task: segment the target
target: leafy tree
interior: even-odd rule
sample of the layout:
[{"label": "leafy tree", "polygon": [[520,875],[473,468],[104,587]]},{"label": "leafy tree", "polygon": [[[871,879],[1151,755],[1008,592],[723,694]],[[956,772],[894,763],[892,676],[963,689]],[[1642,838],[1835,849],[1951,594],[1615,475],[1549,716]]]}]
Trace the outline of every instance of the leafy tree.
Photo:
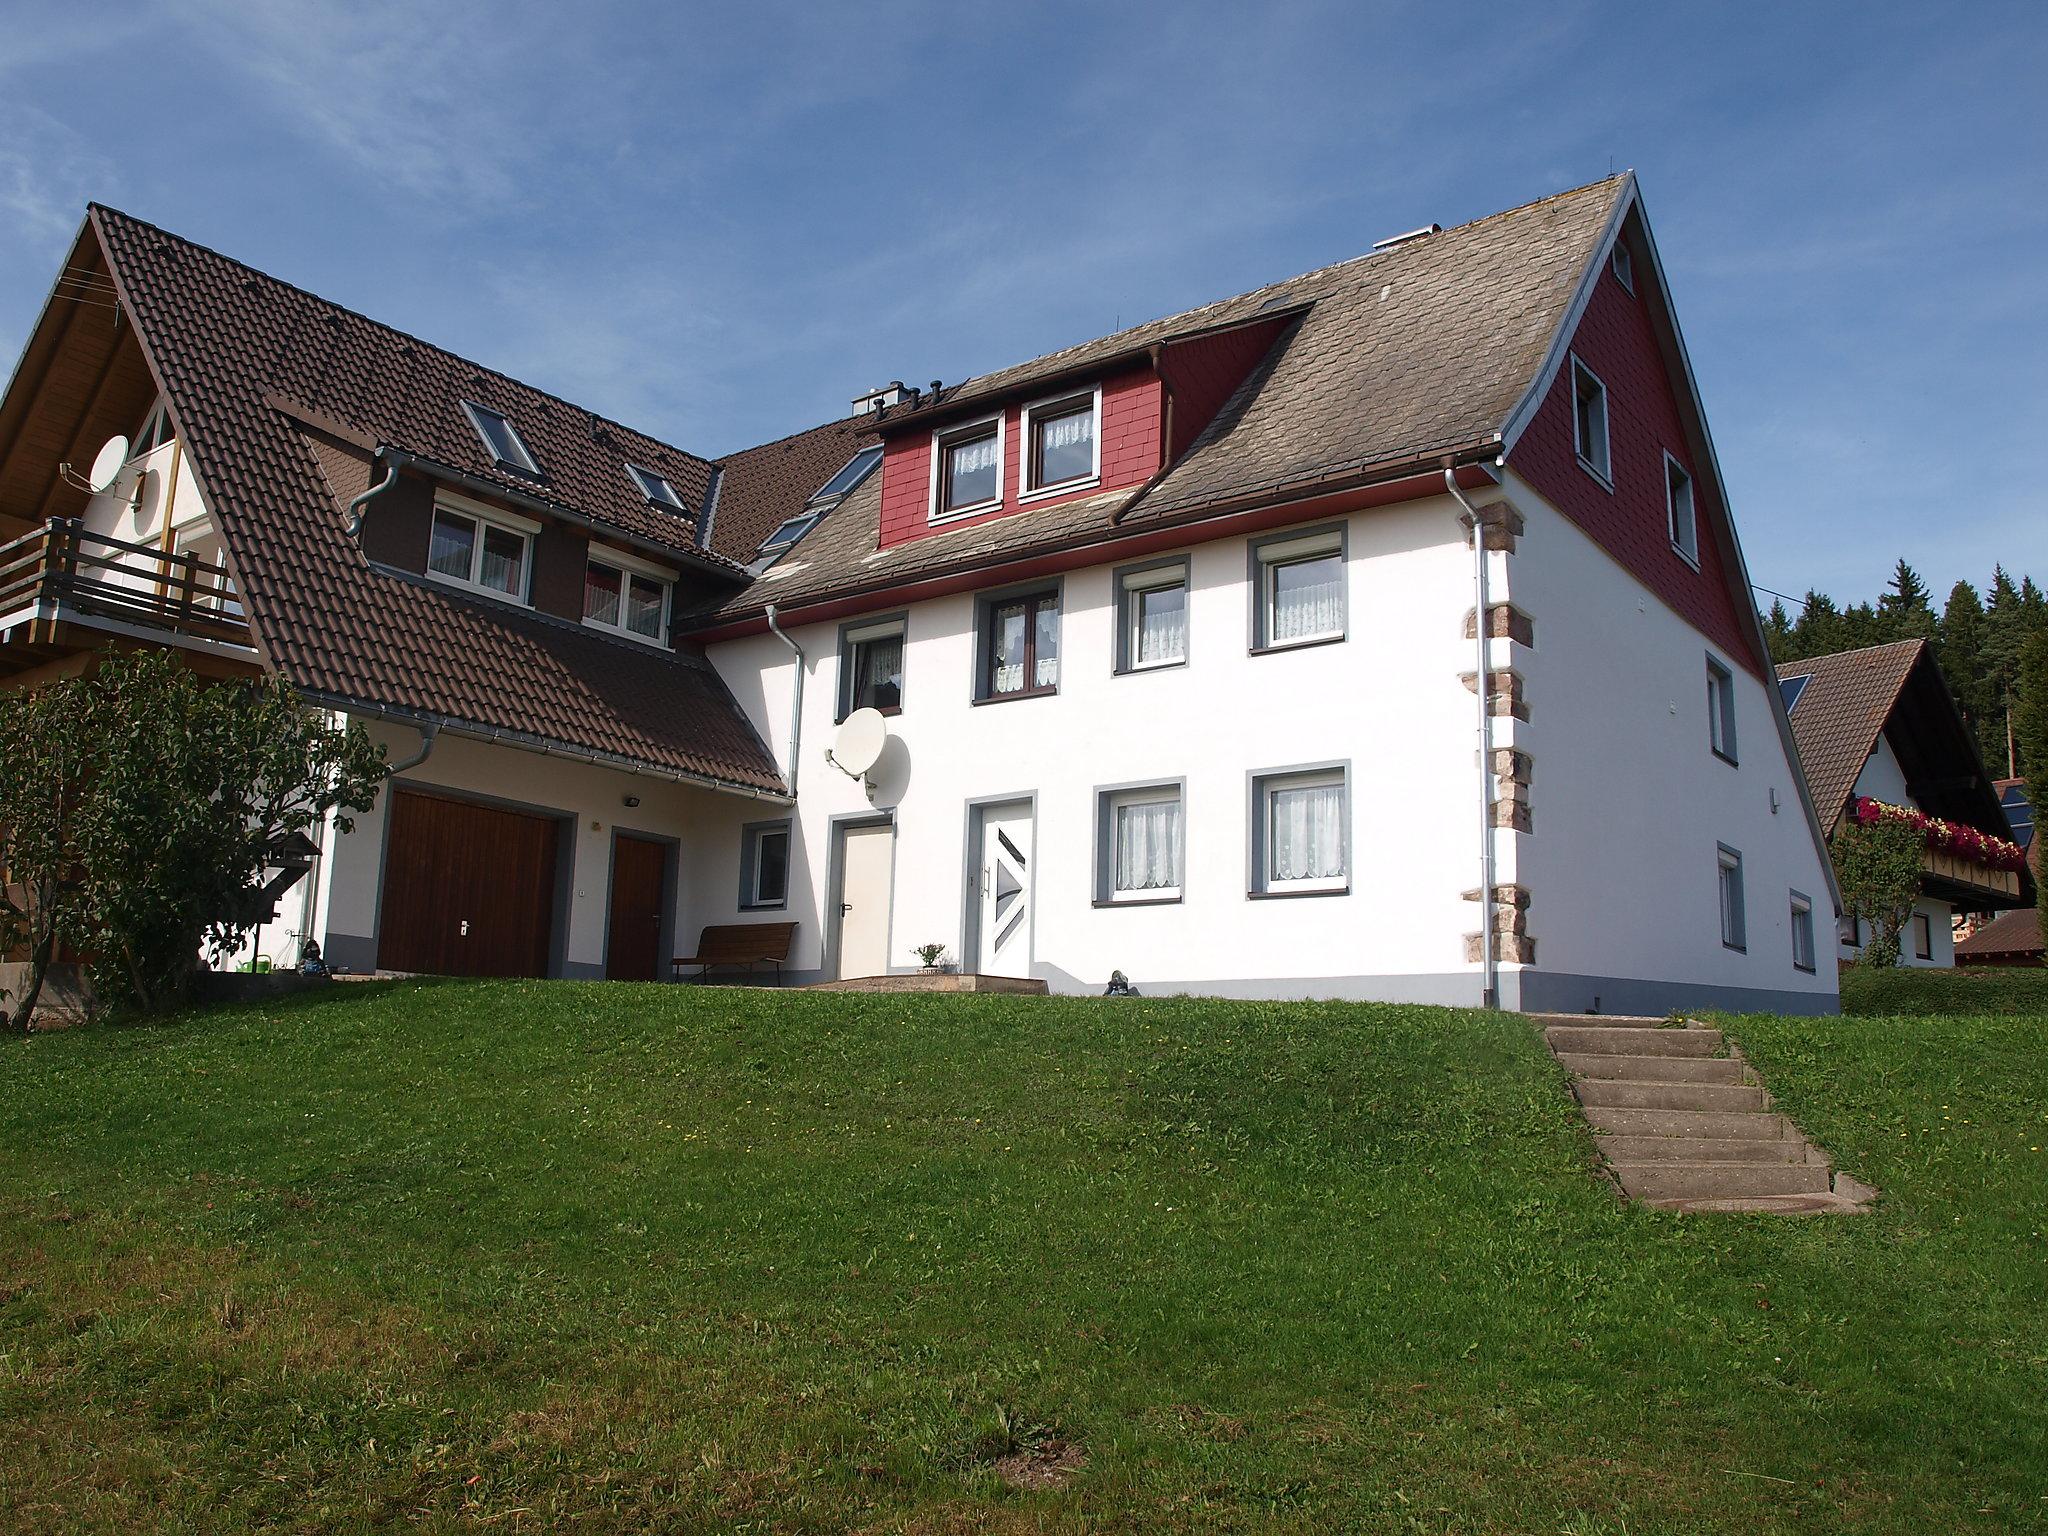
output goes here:
[{"label": "leafy tree", "polygon": [[281,839],[310,831],[333,809],[338,830],[349,831],[352,812],[368,809],[382,780],[382,752],[359,726],[338,727],[298,702],[282,682],[205,684],[167,652],[105,657],[96,671],[51,704],[75,712],[75,729],[89,756],[16,775],[0,799],[0,823],[16,824],[23,813],[41,817],[58,844],[48,860],[70,883],[56,909],[67,936],[85,953],[95,992],[104,1000],[155,1012],[186,997],[203,947],[219,953],[233,947],[267,911],[263,880]]},{"label": "leafy tree", "polygon": [[65,679],[36,690],[0,693],[0,867],[6,872],[0,887],[0,950],[26,952],[27,974],[6,1008],[6,1028],[25,1033],[58,948],[76,934],[77,872],[71,835],[80,799],[101,749],[88,730],[82,683]]},{"label": "leafy tree", "polygon": [[1833,836],[1830,849],[1846,911],[1869,926],[1871,936],[1859,955],[1858,964],[1879,968],[1896,966],[1901,952],[1901,935],[1912,914],[1919,891],[1924,835],[1902,819],[1882,818],[1865,824],[1846,820]]}]

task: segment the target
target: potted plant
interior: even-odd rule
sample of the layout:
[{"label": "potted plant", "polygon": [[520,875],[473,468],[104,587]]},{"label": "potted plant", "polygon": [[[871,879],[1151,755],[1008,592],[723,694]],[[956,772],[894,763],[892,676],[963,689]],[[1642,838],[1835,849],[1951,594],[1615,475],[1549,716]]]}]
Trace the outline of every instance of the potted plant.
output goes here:
[{"label": "potted plant", "polygon": [[913,952],[920,962],[923,974],[940,974],[945,970],[944,961],[947,947],[942,943],[926,943],[914,947]]}]

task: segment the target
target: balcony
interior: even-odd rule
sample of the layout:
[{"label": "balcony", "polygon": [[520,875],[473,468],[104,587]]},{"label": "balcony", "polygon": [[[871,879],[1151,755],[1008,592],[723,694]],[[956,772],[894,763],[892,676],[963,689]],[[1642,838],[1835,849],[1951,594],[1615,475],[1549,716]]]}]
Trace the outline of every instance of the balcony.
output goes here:
[{"label": "balcony", "polygon": [[1926,894],[1970,910],[1992,907],[2013,907],[2022,905],[2021,875],[2016,871],[1993,868],[1964,858],[1950,851],[1930,848],[1922,851],[1922,889]]},{"label": "balcony", "polygon": [[226,568],[195,555],[120,540],[89,532],[77,519],[54,519],[42,528],[0,546],[0,675],[13,676],[105,646],[168,645],[194,653],[194,661],[209,672],[246,673],[258,669],[253,633]]}]

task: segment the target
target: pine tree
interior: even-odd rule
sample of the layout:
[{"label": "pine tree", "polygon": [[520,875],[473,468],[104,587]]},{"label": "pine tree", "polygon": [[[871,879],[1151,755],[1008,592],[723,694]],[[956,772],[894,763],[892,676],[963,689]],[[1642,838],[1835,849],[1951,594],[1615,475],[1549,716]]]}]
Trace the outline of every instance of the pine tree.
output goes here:
[{"label": "pine tree", "polygon": [[2002,565],[1996,566],[1983,627],[1984,703],[1995,749],[1987,761],[1996,775],[2004,776],[2009,765],[2010,718],[2019,678],[2021,654],[2028,639],[2025,601],[2021,589],[2014,584]]},{"label": "pine tree", "polygon": [[1843,638],[1842,649],[1857,649],[1883,643],[1891,638],[1874,605],[1866,601],[1845,609],[1840,617]]},{"label": "pine tree", "polygon": [[1889,641],[1918,638],[1932,639],[1938,626],[1931,604],[1931,596],[1923,581],[1904,558],[1897,562],[1888,592],[1878,600],[1877,611],[1882,640]]},{"label": "pine tree", "polygon": [[1983,642],[1984,610],[1975,587],[1964,579],[1952,587],[1936,633],[1936,658],[1952,693],[1977,741],[1985,764],[2003,763],[2001,714],[1987,705],[1984,677]]},{"label": "pine tree", "polygon": [[1800,617],[1793,627],[1793,659],[1806,659],[1848,648],[1841,615],[1831,597],[1808,588]]},{"label": "pine tree", "polygon": [[1782,600],[1775,600],[1763,620],[1763,628],[1769,655],[1773,663],[1802,659],[1795,650],[1794,629]]}]

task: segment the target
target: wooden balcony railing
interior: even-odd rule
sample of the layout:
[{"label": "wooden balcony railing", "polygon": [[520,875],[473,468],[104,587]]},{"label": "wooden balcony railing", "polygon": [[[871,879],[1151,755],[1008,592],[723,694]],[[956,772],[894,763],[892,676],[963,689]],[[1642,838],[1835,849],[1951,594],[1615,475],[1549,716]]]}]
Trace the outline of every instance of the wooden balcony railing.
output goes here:
[{"label": "wooden balcony railing", "polygon": [[226,569],[196,556],[106,537],[86,530],[77,519],[59,519],[0,547],[0,622],[24,613],[43,624],[69,622],[95,628],[95,621],[157,629],[224,644],[247,647],[254,643],[247,618]]}]

